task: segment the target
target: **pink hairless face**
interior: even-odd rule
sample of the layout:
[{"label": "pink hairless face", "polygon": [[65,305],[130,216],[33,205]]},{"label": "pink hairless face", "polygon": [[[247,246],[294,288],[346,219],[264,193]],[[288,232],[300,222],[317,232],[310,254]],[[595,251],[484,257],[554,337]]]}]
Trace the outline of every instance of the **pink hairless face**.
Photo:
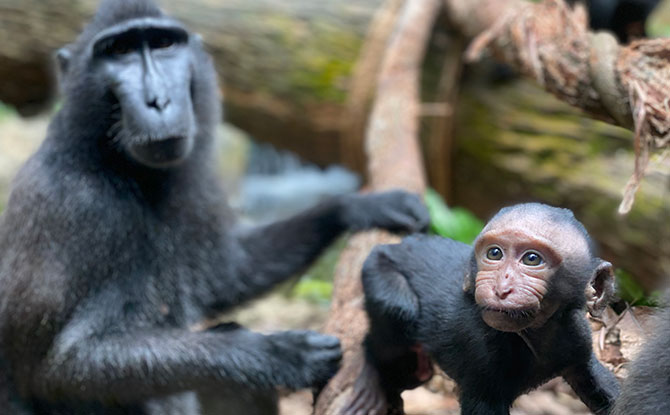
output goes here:
[{"label": "pink hairless face", "polygon": [[545,298],[548,292],[550,282],[565,259],[585,256],[589,250],[584,237],[571,227],[561,226],[540,214],[519,216],[512,212],[490,222],[475,242],[474,249],[477,266],[477,272],[475,280],[475,300],[482,309],[482,318],[490,327],[503,331],[518,331],[543,324],[556,310],[557,305]]}]

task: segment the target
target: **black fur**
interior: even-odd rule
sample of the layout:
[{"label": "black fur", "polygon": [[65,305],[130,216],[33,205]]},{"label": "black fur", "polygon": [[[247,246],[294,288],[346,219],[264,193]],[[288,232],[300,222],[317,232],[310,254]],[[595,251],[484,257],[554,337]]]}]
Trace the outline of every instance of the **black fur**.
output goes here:
[{"label": "black fur", "polygon": [[[581,0],[586,3],[589,16],[590,27],[595,30],[608,30],[614,33],[621,43],[627,43],[637,37],[643,37],[647,35],[645,28],[646,20],[660,2],[660,0]],[[580,0],[569,0],[568,3],[575,4]]]},{"label": "black fur", "polygon": [[[418,197],[400,191],[369,195],[350,195],[330,200],[293,218],[258,229],[237,230],[211,160],[213,131],[220,117],[219,90],[213,65],[198,39],[162,13],[150,0],[106,0],[78,40],[59,54],[64,104],[50,125],[46,141],[18,173],[6,210],[0,219],[0,365],[0,407],[13,413],[74,414],[198,413],[198,405],[193,390],[232,386],[264,392],[280,385],[296,389],[323,384],[337,368],[340,355],[338,339],[306,330],[262,335],[235,326],[198,333],[188,329],[206,315],[218,313],[265,292],[309,264],[318,254],[345,230],[376,227],[415,232],[425,227],[429,218]],[[146,42],[154,42],[154,25],[167,27],[165,34],[186,41],[148,55],[157,69],[153,74],[133,53],[146,53]],[[93,52],[98,33],[130,25],[120,36],[139,48],[119,57],[114,55],[118,43],[105,43]],[[154,153],[138,157],[133,148],[149,145],[161,151],[176,136],[192,141],[192,147],[171,148],[154,161],[170,163],[158,166],[146,162]],[[128,65],[137,65],[137,72],[123,72]],[[176,96],[186,87],[189,96]]]},{"label": "black fur", "polygon": [[[596,258],[588,263],[573,265],[573,269],[562,268],[551,278],[565,283],[551,285],[547,295],[557,300],[560,306],[544,325],[538,328],[528,328],[523,331],[534,351],[527,344],[518,333],[494,330],[481,318],[481,307],[475,302],[473,289],[464,288],[464,279],[474,278],[478,268],[471,246],[442,237],[417,235],[405,238],[401,244],[377,246],[365,262],[363,276],[367,312],[370,318],[370,332],[366,341],[369,362],[379,376],[370,375],[370,367],[364,372],[365,382],[356,382],[364,389],[376,384],[384,392],[357,391],[346,413],[384,415],[387,410],[370,395],[397,405],[401,390],[417,386],[417,355],[410,347],[418,345],[451,377],[459,384],[462,415],[508,415],[510,406],[518,396],[557,376],[563,376],[595,414],[606,414],[618,393],[618,383],[612,374],[598,362],[592,351],[590,327],[585,318],[585,288],[597,270]],[[581,224],[574,219],[571,212],[536,204],[516,206],[501,212],[521,214],[547,211],[554,227],[574,227],[588,242],[588,235]]]},{"label": "black fur", "polygon": [[644,347],[637,358],[633,363],[628,376],[624,382],[621,394],[617,400],[612,415],[629,415],[634,414],[657,415],[670,414],[670,310],[666,310],[661,314],[659,323],[655,330],[654,335]]}]

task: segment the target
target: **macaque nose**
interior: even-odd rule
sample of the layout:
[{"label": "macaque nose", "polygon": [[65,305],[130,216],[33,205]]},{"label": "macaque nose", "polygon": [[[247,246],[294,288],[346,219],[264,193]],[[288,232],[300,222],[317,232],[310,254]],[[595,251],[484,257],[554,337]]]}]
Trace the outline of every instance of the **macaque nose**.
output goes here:
[{"label": "macaque nose", "polygon": [[507,297],[513,292],[513,285],[511,279],[509,275],[505,275],[504,279],[500,280],[496,285],[494,290],[497,297],[504,300]]},{"label": "macaque nose", "polygon": [[504,300],[508,295],[512,293],[512,291],[513,291],[511,287],[502,288],[500,287],[496,287],[496,293],[497,297]]},{"label": "macaque nose", "polygon": [[151,108],[153,108],[160,112],[164,110],[170,103],[170,99],[166,97],[154,96],[150,96],[152,97],[147,97],[146,102],[147,106]]}]

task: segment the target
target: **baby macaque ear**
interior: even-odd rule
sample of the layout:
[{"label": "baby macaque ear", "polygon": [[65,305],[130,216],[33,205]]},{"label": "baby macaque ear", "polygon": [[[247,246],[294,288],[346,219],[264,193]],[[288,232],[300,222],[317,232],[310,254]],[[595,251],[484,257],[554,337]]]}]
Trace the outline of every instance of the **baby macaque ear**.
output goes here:
[{"label": "baby macaque ear", "polygon": [[614,271],[611,263],[602,260],[598,266],[597,266],[591,279],[585,290],[588,312],[594,317],[599,317],[603,312],[609,303],[614,299],[616,289]]},{"label": "baby macaque ear", "polygon": [[462,288],[464,292],[469,293],[474,293],[474,286],[472,276],[472,271],[467,271],[464,276],[463,284]]}]

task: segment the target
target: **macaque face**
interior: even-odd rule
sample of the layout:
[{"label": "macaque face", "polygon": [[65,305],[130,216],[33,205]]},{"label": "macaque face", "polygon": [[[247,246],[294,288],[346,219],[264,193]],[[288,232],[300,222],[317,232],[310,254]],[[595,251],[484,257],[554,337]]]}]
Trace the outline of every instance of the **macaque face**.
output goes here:
[{"label": "macaque face", "polygon": [[532,324],[540,312],[544,298],[547,293],[549,281],[561,262],[561,256],[542,238],[520,229],[496,229],[481,236],[476,244],[475,251],[478,267],[475,283],[475,300],[482,308],[482,317],[489,326],[502,331],[515,331],[522,330]]},{"label": "macaque face", "polygon": [[563,226],[538,215],[519,216],[513,213],[497,219],[487,225],[475,242],[474,251],[477,264],[477,273],[475,279],[475,300],[482,310],[482,318],[490,327],[503,331],[518,331],[531,327],[541,326],[556,311],[557,305],[546,299],[552,278],[561,278],[560,265],[568,258],[588,261],[588,247],[584,238],[571,226]]}]

